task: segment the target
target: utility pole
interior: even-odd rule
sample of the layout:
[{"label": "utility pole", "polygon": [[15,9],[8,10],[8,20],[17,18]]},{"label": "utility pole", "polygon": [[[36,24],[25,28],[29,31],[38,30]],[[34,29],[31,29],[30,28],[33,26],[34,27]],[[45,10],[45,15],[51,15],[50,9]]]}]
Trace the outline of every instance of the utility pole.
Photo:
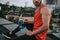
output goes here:
[{"label": "utility pole", "polygon": [[1,5],[0,7],[0,12],[1,10]]},{"label": "utility pole", "polygon": [[27,7],[27,0],[25,3],[25,7]]}]

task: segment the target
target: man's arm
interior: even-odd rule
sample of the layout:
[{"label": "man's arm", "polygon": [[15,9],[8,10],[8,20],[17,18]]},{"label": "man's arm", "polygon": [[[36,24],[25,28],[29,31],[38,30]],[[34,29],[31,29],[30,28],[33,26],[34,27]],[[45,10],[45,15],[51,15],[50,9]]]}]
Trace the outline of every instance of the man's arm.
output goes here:
[{"label": "man's arm", "polygon": [[11,36],[17,32],[20,31],[19,27],[18,27],[14,30],[9,32],[10,37]]},{"label": "man's arm", "polygon": [[51,17],[51,11],[46,7],[45,7],[41,9],[41,12],[43,25],[37,29],[37,30],[32,32],[33,35],[39,33],[41,33],[49,28],[49,25]]},{"label": "man's arm", "polygon": [[20,31],[19,27],[16,28],[16,29],[11,32],[14,34],[19,31]]},{"label": "man's arm", "polygon": [[33,24],[34,22],[34,17],[23,17],[24,23],[28,23]]}]

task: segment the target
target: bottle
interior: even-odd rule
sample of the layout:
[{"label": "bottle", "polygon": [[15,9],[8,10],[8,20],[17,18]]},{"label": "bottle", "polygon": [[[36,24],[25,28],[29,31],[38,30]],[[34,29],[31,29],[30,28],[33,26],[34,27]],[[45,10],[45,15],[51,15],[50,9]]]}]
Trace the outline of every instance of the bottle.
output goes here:
[{"label": "bottle", "polygon": [[24,28],[23,24],[23,20],[21,16],[19,19],[19,23],[18,21],[20,31]]}]

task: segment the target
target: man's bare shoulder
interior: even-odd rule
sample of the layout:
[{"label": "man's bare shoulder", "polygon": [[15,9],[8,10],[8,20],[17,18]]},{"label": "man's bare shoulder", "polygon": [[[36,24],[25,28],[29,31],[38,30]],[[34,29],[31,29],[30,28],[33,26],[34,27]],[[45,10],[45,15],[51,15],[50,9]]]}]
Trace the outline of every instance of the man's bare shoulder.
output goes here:
[{"label": "man's bare shoulder", "polygon": [[47,15],[51,15],[51,10],[47,7],[43,7],[41,10],[41,14]]}]

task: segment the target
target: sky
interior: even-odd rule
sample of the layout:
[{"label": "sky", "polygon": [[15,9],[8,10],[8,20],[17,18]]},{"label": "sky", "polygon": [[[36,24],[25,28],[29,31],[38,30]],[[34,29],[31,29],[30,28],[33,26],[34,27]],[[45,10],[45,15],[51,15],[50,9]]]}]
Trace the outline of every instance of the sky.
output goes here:
[{"label": "sky", "polygon": [[32,0],[0,0],[0,3],[5,4],[6,4],[7,1],[9,1],[9,5],[13,5],[17,6],[21,7],[20,6],[24,7],[26,3],[26,7],[34,7]]}]

